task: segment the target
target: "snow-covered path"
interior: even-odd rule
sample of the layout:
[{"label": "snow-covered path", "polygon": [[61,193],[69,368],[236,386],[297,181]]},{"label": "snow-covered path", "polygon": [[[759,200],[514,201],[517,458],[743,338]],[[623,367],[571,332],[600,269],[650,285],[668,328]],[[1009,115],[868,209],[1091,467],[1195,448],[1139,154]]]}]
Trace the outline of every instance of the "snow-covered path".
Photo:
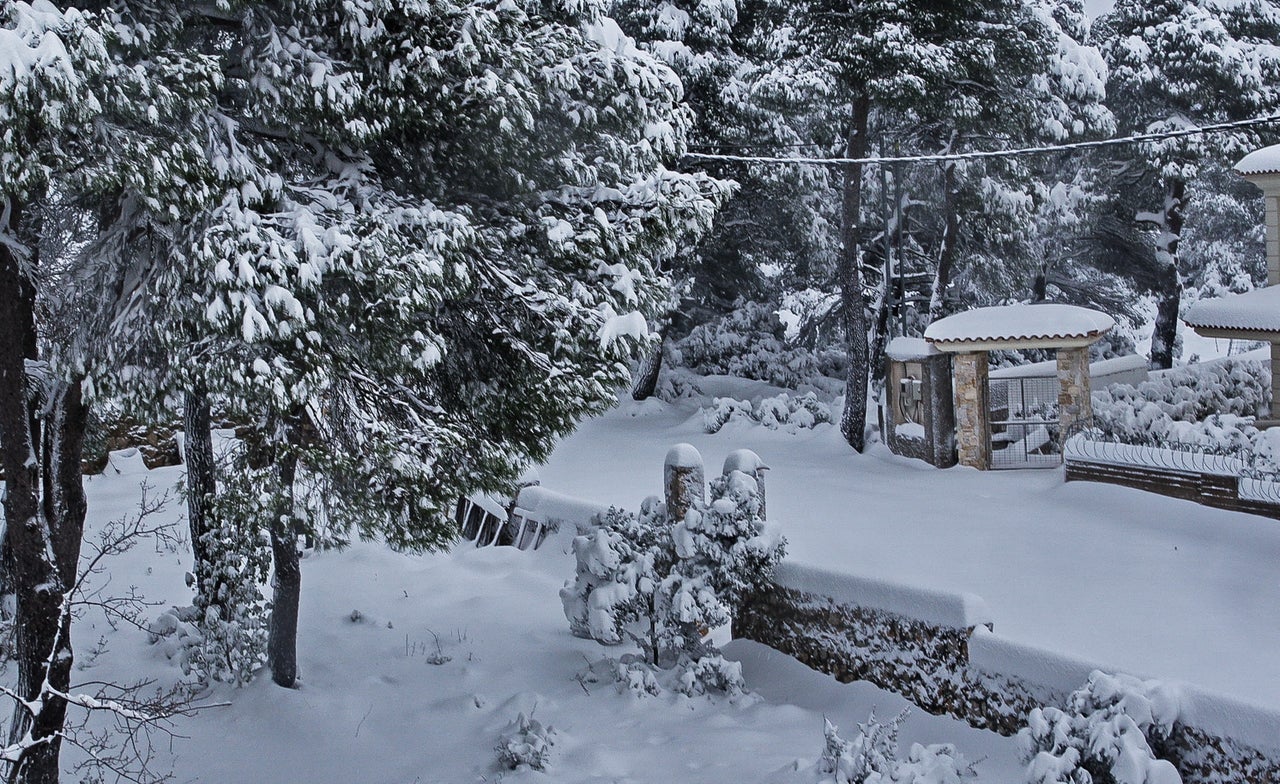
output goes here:
[{"label": "snow-covered path", "polygon": [[713,475],[730,449],[754,448],[772,468],[767,480],[769,517],[783,524],[791,559],[932,588],[976,593],[988,601],[1000,634],[1147,676],[1183,680],[1248,701],[1280,708],[1280,522],[1113,486],[1063,482],[1061,470],[981,473],[965,467],[939,471],[918,462],[898,458],[878,444],[864,456],[849,451],[832,425],[794,435],[732,423],[715,435],[705,435],[697,408],[652,402],[625,405],[589,423],[563,442],[540,473],[545,487],[598,502],[636,508],[644,496],[661,491],[662,460],[669,445],[686,440],[700,449]]}]

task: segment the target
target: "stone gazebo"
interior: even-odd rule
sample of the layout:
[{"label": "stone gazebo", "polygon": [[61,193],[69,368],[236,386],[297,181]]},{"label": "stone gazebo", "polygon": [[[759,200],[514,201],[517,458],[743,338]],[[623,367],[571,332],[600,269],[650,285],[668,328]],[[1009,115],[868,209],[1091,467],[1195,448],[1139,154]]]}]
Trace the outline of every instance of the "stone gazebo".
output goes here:
[{"label": "stone gazebo", "polygon": [[1235,167],[1236,172],[1259,187],[1263,192],[1265,204],[1267,279],[1267,287],[1240,294],[1196,302],[1189,308],[1183,321],[1204,337],[1270,342],[1270,360],[1272,375],[1272,396],[1269,416],[1256,422],[1259,428],[1280,426],[1280,144],[1249,153]]},{"label": "stone gazebo", "polygon": [[976,308],[936,321],[925,330],[925,340],[936,349],[953,355],[954,403],[958,463],[985,470],[991,467],[991,433],[988,368],[988,352],[995,350],[1051,349],[1057,352],[1058,399],[1057,412],[1060,441],[1074,422],[1091,419],[1089,347],[1114,326],[1114,320],[1106,314],[1082,307],[1052,303]]}]

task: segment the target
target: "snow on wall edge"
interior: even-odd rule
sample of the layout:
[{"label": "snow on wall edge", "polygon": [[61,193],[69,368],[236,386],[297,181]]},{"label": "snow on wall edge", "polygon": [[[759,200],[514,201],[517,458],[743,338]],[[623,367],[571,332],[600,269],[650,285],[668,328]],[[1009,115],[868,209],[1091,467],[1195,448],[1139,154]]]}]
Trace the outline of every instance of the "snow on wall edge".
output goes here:
[{"label": "snow on wall edge", "polygon": [[774,581],[782,587],[828,597],[841,604],[853,605],[892,613],[939,626],[961,629],[992,623],[991,613],[983,598],[971,593],[952,593],[917,587],[805,565],[785,559],[775,570]]},{"label": "snow on wall edge", "polygon": [[[1100,670],[1111,674],[1122,673],[1144,679],[1149,676],[1009,639],[979,626],[969,639],[969,666],[988,674],[1012,678],[1067,694],[1083,686],[1093,671]],[[1179,722],[1210,734],[1231,739],[1259,749],[1280,750],[1280,711],[1249,703],[1187,683],[1168,681],[1180,696]]]}]

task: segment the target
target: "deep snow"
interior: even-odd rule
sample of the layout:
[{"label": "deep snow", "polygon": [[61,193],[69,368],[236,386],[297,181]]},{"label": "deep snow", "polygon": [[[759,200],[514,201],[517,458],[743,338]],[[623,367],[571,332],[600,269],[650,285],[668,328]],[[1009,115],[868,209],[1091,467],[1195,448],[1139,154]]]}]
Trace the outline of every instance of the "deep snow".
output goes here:
[{"label": "deep snow", "polygon": [[[155,769],[172,768],[177,782],[258,782],[277,784],[388,784],[523,781],[649,783],[653,782],[802,784],[814,780],[807,770],[822,749],[823,717],[831,718],[849,738],[873,708],[885,719],[907,707],[907,701],[866,684],[841,684],[763,646],[739,640],[728,644],[726,654],[743,662],[747,684],[762,699],[740,706],[721,699],[621,695],[605,684],[589,684],[589,695],[575,677],[591,659],[624,651],[571,637],[556,592],[574,571],[568,536],[559,536],[534,552],[460,545],[451,553],[416,556],[394,553],[378,543],[358,543],[343,552],[312,553],[304,559],[299,644],[301,678],[298,690],[276,688],[265,673],[245,688],[216,685],[201,701],[231,703],[177,722],[176,730],[187,738],[161,743]],[[113,631],[91,614],[78,622],[73,633],[81,661],[76,679],[128,681],[151,677],[163,685],[182,677],[161,643],[149,644],[145,633],[125,626]],[[981,782],[1016,781],[1020,770],[1015,741],[916,710],[903,726],[902,753],[913,743],[955,743],[969,760],[980,759]],[[191,601],[181,575],[191,564],[187,548],[171,553],[145,543],[110,563],[112,585],[133,585],[162,608]],[[115,460],[118,469],[87,481],[91,529],[134,508],[142,479],[158,490],[169,488],[182,476],[180,467],[146,472],[136,461]],[[555,727],[557,734],[549,773],[500,771],[494,746],[521,711]],[[91,660],[87,650],[102,636],[108,650]],[[183,506],[175,499],[164,514],[179,522]],[[447,662],[434,665],[435,632]]]},{"label": "deep snow", "polygon": [[[851,452],[832,424],[793,433],[731,422],[713,436],[702,433],[702,418],[692,401],[675,407],[653,400],[625,405],[584,425],[561,444],[540,474],[545,487],[596,502],[636,508],[646,495],[660,493],[663,455],[671,444],[685,440],[700,449],[713,476],[725,454],[736,448],[753,448],[772,469],[766,477],[770,518],[780,523],[789,541],[789,559],[921,587],[977,594],[987,602],[999,634],[1145,676],[1183,680],[1251,702],[1280,708],[1280,533],[1280,522],[1118,487],[1089,483],[1064,483],[1061,469],[986,473],[960,467],[939,471],[921,462],[896,457],[877,443],[865,456]],[[702,381],[705,394],[750,397],[763,390],[723,377]]]}]

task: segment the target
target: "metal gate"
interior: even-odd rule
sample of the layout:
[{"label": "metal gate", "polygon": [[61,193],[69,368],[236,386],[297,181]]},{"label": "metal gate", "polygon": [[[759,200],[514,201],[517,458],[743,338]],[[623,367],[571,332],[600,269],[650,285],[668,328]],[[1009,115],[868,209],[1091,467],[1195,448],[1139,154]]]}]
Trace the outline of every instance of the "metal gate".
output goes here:
[{"label": "metal gate", "polygon": [[1056,467],[1061,464],[1060,426],[1058,410],[1059,380],[1055,377],[1029,377],[1025,378],[994,378],[988,380],[988,440],[992,469]]}]

